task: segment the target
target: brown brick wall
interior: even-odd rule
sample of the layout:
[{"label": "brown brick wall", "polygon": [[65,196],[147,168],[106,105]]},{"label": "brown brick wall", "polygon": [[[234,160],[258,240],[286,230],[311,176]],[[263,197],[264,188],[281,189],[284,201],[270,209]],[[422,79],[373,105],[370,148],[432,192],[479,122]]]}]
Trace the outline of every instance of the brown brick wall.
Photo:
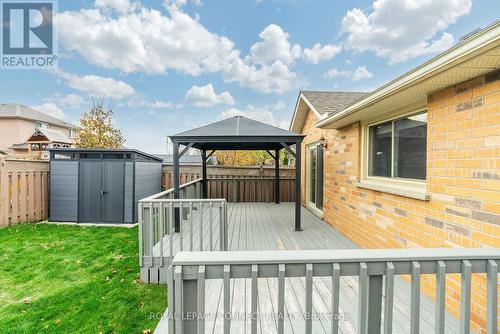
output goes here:
[{"label": "brown brick wall", "polygon": [[[328,145],[325,158],[324,219],[360,246],[366,248],[437,247],[500,247],[500,80],[493,80],[499,76],[484,76],[439,92],[429,97],[428,108],[427,188],[432,200],[424,201],[355,187],[360,177],[360,147],[361,127],[357,123],[338,130],[314,129],[315,114],[309,112],[302,133],[307,134],[304,143],[313,142],[323,135],[327,139]],[[472,330],[484,330],[486,315],[485,307],[486,283],[484,276],[474,275],[472,294]],[[459,316],[460,278],[455,275],[448,279],[446,305],[452,314]],[[422,281],[422,290],[431,297],[435,295],[433,278],[425,277]]]}]

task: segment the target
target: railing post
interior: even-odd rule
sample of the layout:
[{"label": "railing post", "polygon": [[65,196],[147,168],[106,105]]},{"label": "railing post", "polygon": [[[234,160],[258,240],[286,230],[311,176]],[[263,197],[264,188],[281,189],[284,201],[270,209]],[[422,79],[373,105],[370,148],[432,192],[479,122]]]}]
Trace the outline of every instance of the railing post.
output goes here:
[{"label": "railing post", "polygon": [[395,268],[393,262],[387,262],[386,265],[385,290],[384,313],[384,334],[392,334],[393,311],[394,289],[394,278]]},{"label": "railing post", "polygon": [[187,279],[184,275],[182,266],[176,266],[174,274],[175,296],[175,325],[176,333],[181,334],[197,333],[197,324],[198,286],[198,282],[197,277]]},{"label": "railing post", "polygon": [[143,218],[143,213],[142,211],[143,207],[142,203],[138,203],[138,225],[139,245],[138,244],[139,252],[139,266],[142,267],[144,263],[143,255],[143,223],[144,225]]},{"label": "railing post", "polygon": [[411,264],[411,304],[410,327],[410,334],[419,334],[420,324],[420,283],[421,267],[419,262],[413,261]]},{"label": "railing post", "polygon": [[230,306],[231,304],[231,296],[230,291],[231,293],[230,280],[230,265],[224,265],[223,270],[223,293],[224,297],[223,304],[224,319],[223,324],[223,334],[230,334],[231,314]]},{"label": "railing post", "polygon": [[446,288],[446,265],[444,261],[437,261],[436,266],[436,283],[435,318],[435,334],[445,334],[445,310]]},{"label": "railing post", "polygon": [[152,265],[152,248],[150,247],[152,243],[151,237],[152,233],[151,228],[152,230],[152,224],[151,217],[150,213],[151,209],[149,205],[144,205],[146,206],[142,206],[142,210],[143,232],[143,254],[145,258],[149,257],[150,261],[149,263],[146,263],[146,265]]},{"label": "railing post", "polygon": [[174,320],[175,312],[175,292],[173,266],[170,266],[167,271],[167,306],[168,304],[167,312],[167,316],[169,333],[175,334],[175,318]]},{"label": "railing post", "polygon": [[199,266],[198,272],[197,290],[197,334],[204,334],[205,332],[205,288],[205,266]]},{"label": "railing post", "polygon": [[470,313],[471,291],[471,278],[472,266],[469,260],[462,260],[461,279],[461,291],[460,298],[461,302],[460,311],[460,328],[459,332],[463,334],[470,333]]},{"label": "railing post", "polygon": [[175,334],[184,334],[183,307],[184,290],[183,287],[183,270],[182,266],[173,266],[174,286],[175,295],[174,306],[175,332]]},{"label": "railing post", "polygon": [[227,202],[225,201],[223,202],[224,208],[224,250],[227,251],[228,251],[228,226],[227,207]]},{"label": "railing post", "polygon": [[258,295],[258,266],[257,264],[253,264],[251,268],[251,334],[257,334],[257,315]]},{"label": "railing post", "polygon": [[497,333],[498,326],[497,322],[498,304],[497,284],[498,268],[497,262],[493,260],[488,260],[487,265],[487,334],[492,334]]},{"label": "railing post", "polygon": [[219,250],[222,251],[224,250],[223,231],[223,210],[222,206],[220,206],[218,207],[219,211]]},{"label": "railing post", "polygon": [[367,329],[368,333],[373,334],[379,334],[381,331],[381,317],[382,295],[382,290],[383,276],[379,275],[374,275],[372,276],[368,276],[368,312]]},{"label": "railing post", "polygon": [[359,264],[359,269],[358,286],[359,284],[358,293],[358,333],[362,334],[366,334],[367,324],[367,308],[368,302],[367,304],[368,294],[368,269],[366,263],[363,262]]}]

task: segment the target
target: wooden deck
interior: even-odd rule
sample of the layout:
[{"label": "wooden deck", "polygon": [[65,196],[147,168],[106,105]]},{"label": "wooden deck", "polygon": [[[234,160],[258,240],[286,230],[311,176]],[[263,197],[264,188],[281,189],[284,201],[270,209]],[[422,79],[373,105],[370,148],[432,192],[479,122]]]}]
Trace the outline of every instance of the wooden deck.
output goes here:
[{"label": "wooden deck", "polygon": [[[356,245],[330,226],[305,209],[302,210],[302,232],[293,232],[294,215],[293,204],[238,203],[228,205],[229,224],[228,229],[228,242],[229,250],[241,251],[252,250],[301,250],[358,248]],[[285,305],[285,333],[304,333],[305,280],[301,278],[286,278]],[[231,333],[250,333],[250,296],[251,292],[250,279],[232,279],[231,290],[231,304],[232,310]],[[258,333],[277,333],[277,323],[275,317],[277,313],[278,285],[277,279],[259,279],[258,289],[259,295],[259,308]],[[358,293],[358,279],[353,277],[342,277],[340,291],[340,316],[344,319],[339,321],[340,333],[357,333]],[[313,278],[313,333],[329,333],[330,323],[331,278]],[[222,297],[222,280],[208,280],[206,284],[206,333],[222,333],[223,326]],[[394,333],[410,333],[410,285],[398,277],[395,281],[393,328]],[[421,333],[434,333],[434,303],[428,298],[421,295]],[[445,333],[458,333],[459,324],[458,320],[447,314]],[[167,333],[167,318],[160,321],[155,333]],[[184,249],[189,249],[189,238],[184,238]],[[199,228],[193,228],[193,239],[200,238],[195,232]],[[175,248],[179,248],[179,239],[175,238]],[[204,234],[209,234],[207,227]],[[213,226],[214,231],[219,227]]]}]

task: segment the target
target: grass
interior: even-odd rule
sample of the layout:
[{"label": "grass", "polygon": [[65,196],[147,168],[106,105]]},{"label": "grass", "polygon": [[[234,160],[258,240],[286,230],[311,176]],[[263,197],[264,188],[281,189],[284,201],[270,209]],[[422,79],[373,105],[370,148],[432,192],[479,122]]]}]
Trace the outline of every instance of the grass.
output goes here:
[{"label": "grass", "polygon": [[86,227],[39,224],[26,224],[0,229],[0,333],[117,333],[146,333],[157,325],[158,317],[150,316],[166,310],[166,286],[146,285],[139,282],[137,228]]}]

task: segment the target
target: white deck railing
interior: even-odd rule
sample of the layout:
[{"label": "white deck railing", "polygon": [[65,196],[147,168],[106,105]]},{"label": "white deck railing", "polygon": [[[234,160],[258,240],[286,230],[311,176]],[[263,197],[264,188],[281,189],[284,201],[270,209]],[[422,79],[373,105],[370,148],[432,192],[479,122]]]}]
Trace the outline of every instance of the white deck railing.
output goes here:
[{"label": "white deck railing", "polygon": [[[167,282],[167,270],[170,266],[173,258],[179,251],[227,251],[227,208],[225,199],[201,199],[201,180],[196,180],[181,186],[180,191],[180,199],[173,199],[173,189],[162,192],[139,201],[138,208],[139,240],[139,257],[141,276],[141,280],[148,283]],[[175,232],[175,220],[176,210],[180,221],[179,232]]]},{"label": "white deck railing", "polygon": [[[447,274],[461,274],[460,333],[470,333],[471,274],[486,274],[487,278],[487,334],[497,334],[497,282],[500,249],[380,249],[355,250],[295,251],[201,252],[193,253],[180,252],[174,257],[171,268],[168,272],[168,308],[169,334],[205,333],[205,315],[216,310],[205,310],[205,281],[218,279],[223,281],[223,312],[224,316],[223,333],[228,334],[231,330],[231,278],[251,279],[251,327],[251,334],[257,333],[258,306],[258,278],[278,278],[277,321],[278,334],[284,333],[285,291],[285,277],[305,277],[305,309],[307,314],[312,315],[313,295],[313,277],[331,277],[331,308],[333,316],[339,312],[340,276],[357,276],[359,282],[358,305],[358,333],[392,333],[393,314],[394,280],[396,275],[411,275],[411,302],[410,333],[415,334],[420,332],[420,276],[424,274],[436,275],[435,333],[445,333],[445,287]],[[329,333],[339,333],[338,321],[332,317]],[[307,334],[312,333],[312,316],[304,319]]]}]

